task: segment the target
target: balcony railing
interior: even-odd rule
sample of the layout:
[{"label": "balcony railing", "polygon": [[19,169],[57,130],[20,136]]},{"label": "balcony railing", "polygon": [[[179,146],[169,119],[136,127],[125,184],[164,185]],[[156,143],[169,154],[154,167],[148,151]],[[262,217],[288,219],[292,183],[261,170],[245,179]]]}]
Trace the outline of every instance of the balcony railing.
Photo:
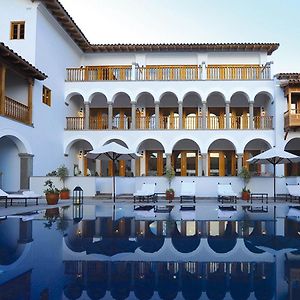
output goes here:
[{"label": "balcony railing", "polygon": [[8,97],[5,97],[4,115],[15,120],[22,122],[27,124],[29,121],[29,113],[30,115],[29,107],[23,104]]},{"label": "balcony railing", "polygon": [[[229,128],[226,127],[226,116],[211,116],[206,118],[206,128],[210,130],[221,130],[226,129],[245,130],[250,129],[250,120],[249,116],[238,116],[229,118]],[[159,116],[159,130],[176,130],[180,129],[179,116]],[[112,118],[111,129],[116,130],[127,130],[132,129],[132,118],[129,116],[117,116]],[[136,117],[135,130],[156,130],[156,120],[154,115],[149,117]],[[191,130],[196,130],[203,129],[203,120],[201,116],[188,116],[182,120],[182,129]],[[273,116],[255,116],[253,119],[253,129],[264,130],[273,129]],[[109,124],[108,117],[90,117],[89,124],[89,130],[105,130],[109,129]],[[84,130],[84,117],[66,117],[67,123],[66,130]],[[300,125],[300,113],[298,117],[299,127]]]},{"label": "balcony railing", "polygon": [[196,65],[183,65],[179,66],[145,66],[137,68],[137,80],[143,80],[166,81],[176,81],[181,80],[179,81],[192,80],[197,80],[201,79],[201,67]]},{"label": "balcony railing", "polygon": [[270,69],[269,65],[262,66],[264,65],[207,65],[207,79],[210,80],[263,80],[271,78]]},{"label": "balcony railing", "polygon": [[[129,81],[133,80],[142,81],[176,81],[199,80],[204,80],[202,66],[196,65],[150,65],[144,66],[128,65],[126,66],[90,66],[78,68],[67,68],[67,81],[75,82],[82,81]],[[271,78],[270,69],[270,64],[265,65],[208,65],[206,71],[206,76],[207,80],[263,80]]]},{"label": "balcony railing", "polygon": [[126,81],[131,80],[131,66],[104,66],[106,67],[90,66],[92,67],[76,68],[67,68],[67,81],[76,81],[74,82],[83,81],[108,81],[121,80]]},{"label": "balcony railing", "polygon": [[284,114],[284,126],[285,130],[292,127],[300,127],[300,110],[294,109],[293,109],[286,111]]}]

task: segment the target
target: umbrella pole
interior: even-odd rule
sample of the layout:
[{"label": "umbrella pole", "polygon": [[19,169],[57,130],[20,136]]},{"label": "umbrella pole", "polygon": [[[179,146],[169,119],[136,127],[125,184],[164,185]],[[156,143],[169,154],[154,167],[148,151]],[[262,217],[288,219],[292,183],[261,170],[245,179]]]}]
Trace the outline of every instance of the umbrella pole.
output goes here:
[{"label": "umbrella pole", "polygon": [[273,164],[274,174],[273,184],[274,188],[273,187],[274,193],[274,202],[276,202],[276,181],[275,183],[276,179],[276,166],[277,165]]}]

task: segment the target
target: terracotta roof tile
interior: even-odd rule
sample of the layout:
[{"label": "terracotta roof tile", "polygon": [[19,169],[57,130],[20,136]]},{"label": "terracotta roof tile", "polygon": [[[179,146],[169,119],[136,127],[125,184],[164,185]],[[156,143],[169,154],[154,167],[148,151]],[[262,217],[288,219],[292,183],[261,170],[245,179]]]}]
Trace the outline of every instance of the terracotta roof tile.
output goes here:
[{"label": "terracotta roof tile", "polygon": [[0,57],[3,61],[8,63],[16,69],[27,77],[35,78],[39,80],[43,80],[47,78],[47,75],[42,72],[35,67],[26,60],[19,55],[7,46],[4,43],[0,42]]}]

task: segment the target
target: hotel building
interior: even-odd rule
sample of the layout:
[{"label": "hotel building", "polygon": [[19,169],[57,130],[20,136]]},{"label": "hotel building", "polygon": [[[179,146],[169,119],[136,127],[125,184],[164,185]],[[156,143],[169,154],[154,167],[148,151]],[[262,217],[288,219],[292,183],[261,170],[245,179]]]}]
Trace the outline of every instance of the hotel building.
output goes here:
[{"label": "hotel building", "polygon": [[[119,161],[117,169],[119,193],[133,193],[137,186],[143,182],[156,180],[159,191],[164,191],[167,182],[163,175],[166,167],[173,166],[176,176],[174,181],[175,193],[180,180],[194,180],[197,184],[197,196],[216,196],[216,182],[232,182],[236,191],[242,188],[242,180],[236,176],[244,165],[256,174],[251,180],[253,191],[266,191],[271,194],[271,177],[273,169],[266,165],[248,165],[247,159],[274,146],[282,147],[295,154],[300,154],[300,137],[298,129],[300,125],[300,74],[285,73],[273,75],[272,53],[280,47],[278,43],[134,44],[91,44],[69,14],[57,0],[32,1],[28,0],[12,0],[6,2],[0,14],[0,184],[2,189],[10,191],[30,188],[41,193],[45,175],[63,164],[67,166],[71,175],[67,182],[70,188],[78,184],[84,187],[85,195],[92,196],[98,191],[105,193],[111,191],[112,164],[106,161],[87,160],[84,155],[88,151],[113,140],[139,153],[141,157],[133,161]],[[284,192],[286,176],[290,176],[294,182],[300,174],[300,166],[277,166],[278,192]]]}]

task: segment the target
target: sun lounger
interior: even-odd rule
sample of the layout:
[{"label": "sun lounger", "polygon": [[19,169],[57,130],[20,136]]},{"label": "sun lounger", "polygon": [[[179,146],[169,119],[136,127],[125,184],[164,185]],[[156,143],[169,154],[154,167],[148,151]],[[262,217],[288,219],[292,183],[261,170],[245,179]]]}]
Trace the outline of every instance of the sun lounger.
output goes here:
[{"label": "sun lounger", "polygon": [[196,212],[194,204],[193,206],[181,206],[180,208],[181,220],[195,220],[196,218]]},{"label": "sun lounger", "polygon": [[181,181],[180,201],[182,203],[183,200],[188,199],[192,199],[195,204],[195,199],[196,189],[195,182],[185,182]]},{"label": "sun lounger", "polygon": [[143,183],[142,188],[139,190],[138,190],[133,194],[134,198],[134,202],[135,204],[137,198],[140,202],[141,201],[147,200],[148,203],[151,198],[155,203],[156,198],[155,189],[156,184],[154,183]]},{"label": "sun lounger", "polygon": [[287,217],[294,217],[299,218],[300,216],[300,207],[289,207],[289,211],[288,212]]},{"label": "sun lounger", "polygon": [[286,185],[288,192],[289,197],[290,195],[290,199],[291,201],[295,200],[299,200],[297,201],[300,202],[300,185],[298,184],[286,184]]},{"label": "sun lounger", "polygon": [[218,201],[222,201],[220,202],[224,203],[224,200],[228,200],[230,202],[232,201],[236,203],[237,201],[237,197],[238,195],[234,192],[232,188],[231,183],[229,184],[222,184],[218,183],[217,194],[218,192]]},{"label": "sun lounger", "polygon": [[25,204],[25,207],[27,207],[27,204],[28,200],[34,200],[36,201],[36,205],[38,205],[38,200],[41,196],[37,194],[36,194],[32,191],[24,191],[21,193],[11,194],[7,193],[0,189],[0,197],[5,199],[5,208],[7,208],[7,202],[10,201],[10,205],[12,206],[14,200],[18,201],[24,200]]},{"label": "sun lounger", "polygon": [[136,217],[141,218],[154,218],[156,217],[155,210],[155,206],[153,205],[147,205],[141,206],[137,205],[139,206],[134,206],[134,210]]},{"label": "sun lounger", "polygon": [[235,207],[231,206],[229,207],[225,207],[219,206],[218,211],[218,218],[224,218],[226,219],[231,218],[237,213],[237,209]]}]

